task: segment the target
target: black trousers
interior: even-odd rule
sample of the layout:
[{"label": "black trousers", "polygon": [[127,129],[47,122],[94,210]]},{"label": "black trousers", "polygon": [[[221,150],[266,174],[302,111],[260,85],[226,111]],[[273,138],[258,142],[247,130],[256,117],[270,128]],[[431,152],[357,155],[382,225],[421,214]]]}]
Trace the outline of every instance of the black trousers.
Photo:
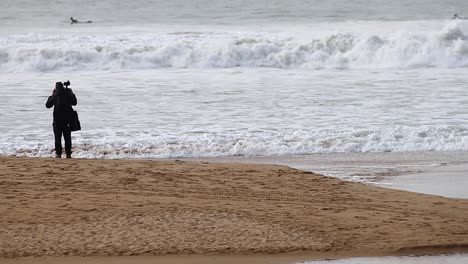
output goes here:
[{"label": "black trousers", "polygon": [[67,123],[58,123],[58,122],[53,124],[54,133],[55,137],[55,150],[56,154],[61,155],[63,150],[62,145],[61,139],[63,134],[63,136],[65,141],[65,152],[67,155],[71,155],[72,151],[71,152],[72,147],[71,136],[71,132],[69,128]]}]

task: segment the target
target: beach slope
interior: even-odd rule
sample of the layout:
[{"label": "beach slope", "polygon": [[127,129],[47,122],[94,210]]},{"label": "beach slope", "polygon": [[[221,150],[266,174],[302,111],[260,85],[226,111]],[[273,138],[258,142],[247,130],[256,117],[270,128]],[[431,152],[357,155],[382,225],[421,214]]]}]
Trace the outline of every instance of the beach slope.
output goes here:
[{"label": "beach slope", "polygon": [[307,259],[328,256],[379,255],[468,251],[468,200],[438,197],[353,183],[277,165],[232,164],[178,161],[163,161],[56,159],[0,157],[0,258],[7,259],[31,256],[141,256],[194,254],[198,255],[215,254],[242,255],[296,252]]}]

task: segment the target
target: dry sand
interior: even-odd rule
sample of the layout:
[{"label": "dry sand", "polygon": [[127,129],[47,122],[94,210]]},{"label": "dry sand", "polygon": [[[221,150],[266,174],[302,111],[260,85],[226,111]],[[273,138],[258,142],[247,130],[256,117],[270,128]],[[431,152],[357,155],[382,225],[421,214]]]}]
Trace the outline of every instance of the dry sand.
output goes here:
[{"label": "dry sand", "polygon": [[[274,263],[278,261],[336,257],[468,251],[468,200],[446,198],[387,189],[339,180],[293,169],[285,166],[174,161],[161,161],[53,159],[0,157],[0,263],[48,263],[62,263],[65,255],[68,263],[120,263],[154,263],[154,254],[164,263],[233,263]],[[141,256],[132,258],[120,257],[118,262],[101,256]],[[41,259],[22,258],[34,256]]]}]

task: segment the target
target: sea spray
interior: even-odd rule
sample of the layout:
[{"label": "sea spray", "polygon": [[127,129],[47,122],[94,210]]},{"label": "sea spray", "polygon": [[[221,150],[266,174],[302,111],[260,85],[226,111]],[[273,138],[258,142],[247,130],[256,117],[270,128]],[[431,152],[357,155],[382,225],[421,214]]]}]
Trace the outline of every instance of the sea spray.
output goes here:
[{"label": "sea spray", "polygon": [[134,70],[168,68],[218,68],[251,67],[326,69],[374,69],[439,68],[468,67],[468,31],[464,22],[448,23],[439,30],[425,31],[384,31],[380,33],[362,31],[315,33],[313,27],[306,37],[291,33],[290,35],[261,32],[192,32],[152,33],[148,32],[96,34],[30,34],[4,37],[0,38],[0,72],[37,72]]}]

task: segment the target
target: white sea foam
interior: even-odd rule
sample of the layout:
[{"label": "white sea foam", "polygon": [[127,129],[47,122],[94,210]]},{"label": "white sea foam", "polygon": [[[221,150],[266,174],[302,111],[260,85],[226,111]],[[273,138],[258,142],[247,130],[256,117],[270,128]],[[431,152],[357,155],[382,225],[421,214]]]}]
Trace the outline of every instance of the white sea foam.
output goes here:
[{"label": "white sea foam", "polygon": [[420,31],[416,27],[409,31],[402,28],[393,32],[395,26],[383,29],[380,33],[370,29],[368,24],[358,24],[362,30],[341,29],[337,31],[329,30],[324,31],[313,27],[306,31],[295,31],[289,33],[243,32],[166,32],[152,33],[143,31],[131,33],[112,33],[92,32],[67,34],[63,32],[59,33],[33,33],[0,38],[0,72],[35,72],[123,70],[155,69],[160,68],[221,68],[244,67],[296,68],[319,69],[384,69],[427,68],[432,67],[441,68],[468,67],[468,26],[464,21],[454,22],[445,22],[437,29]]},{"label": "white sea foam", "polygon": [[[312,131],[302,130],[266,131],[249,132],[245,131],[215,133],[183,132],[172,134],[153,133],[138,131],[106,131],[84,132],[77,137],[74,143],[75,156],[90,158],[163,158],[188,157],[241,156],[276,155],[351,152],[393,152],[416,151],[468,151],[468,130],[460,127],[399,127],[394,129],[335,131],[323,130]],[[39,156],[45,157],[50,156],[53,148],[47,138],[47,132],[38,132],[27,135],[5,135],[0,142],[0,155]]]}]

